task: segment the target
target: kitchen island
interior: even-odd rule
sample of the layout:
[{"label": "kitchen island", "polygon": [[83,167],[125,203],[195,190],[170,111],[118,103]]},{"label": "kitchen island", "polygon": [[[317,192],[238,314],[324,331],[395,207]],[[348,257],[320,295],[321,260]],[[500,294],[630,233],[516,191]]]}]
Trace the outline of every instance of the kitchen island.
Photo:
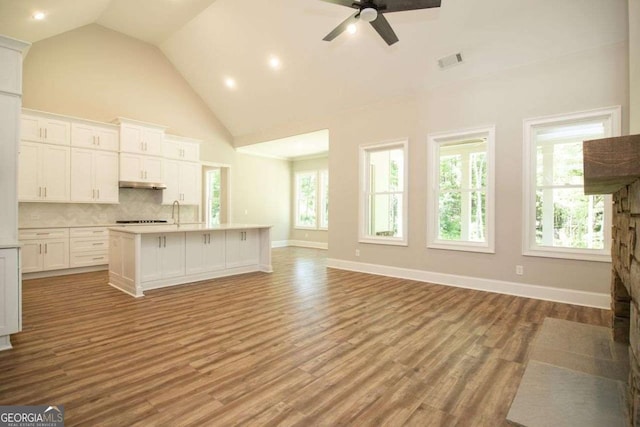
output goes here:
[{"label": "kitchen island", "polygon": [[109,228],[109,285],[136,297],[143,296],[145,290],[153,289],[257,271],[272,273],[270,226],[250,224],[226,224],[210,226],[196,225],[178,225],[115,227]]}]

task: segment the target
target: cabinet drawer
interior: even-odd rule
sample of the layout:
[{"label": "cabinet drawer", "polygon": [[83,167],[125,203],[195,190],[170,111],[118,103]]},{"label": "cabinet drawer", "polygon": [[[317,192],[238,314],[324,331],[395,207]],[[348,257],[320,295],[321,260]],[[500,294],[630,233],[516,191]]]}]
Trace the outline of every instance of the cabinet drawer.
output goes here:
[{"label": "cabinet drawer", "polygon": [[19,230],[19,240],[37,240],[50,239],[67,238],[69,235],[69,228],[46,228],[44,229],[25,229]]},{"label": "cabinet drawer", "polygon": [[108,264],[109,262],[107,253],[99,254],[98,252],[93,254],[72,254],[70,258],[70,266],[71,268],[91,266]]},{"label": "cabinet drawer", "polygon": [[80,228],[70,228],[70,235],[72,238],[79,237],[94,237],[98,238],[101,237],[108,238],[108,229],[105,227],[84,227]]},{"label": "cabinet drawer", "polygon": [[99,251],[108,249],[108,236],[103,238],[72,238],[70,244],[70,249],[72,254],[77,253],[84,253],[88,251]]}]

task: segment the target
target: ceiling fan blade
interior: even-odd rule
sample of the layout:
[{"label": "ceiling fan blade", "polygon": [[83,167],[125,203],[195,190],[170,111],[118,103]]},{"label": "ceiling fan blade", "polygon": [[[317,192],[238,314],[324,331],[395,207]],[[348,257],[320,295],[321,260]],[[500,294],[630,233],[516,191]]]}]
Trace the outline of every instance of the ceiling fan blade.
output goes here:
[{"label": "ceiling fan blade", "polygon": [[379,2],[380,10],[385,13],[412,10],[432,8],[441,7],[441,0],[386,0]]},{"label": "ceiling fan blade", "polygon": [[[359,6],[357,5],[357,1],[351,0],[320,0],[326,2],[340,5],[357,9],[359,9]],[[356,3],[355,7],[354,3]]]},{"label": "ceiling fan blade", "polygon": [[380,13],[377,18],[370,23],[373,27],[378,33],[385,41],[389,46],[399,41],[397,36],[391,27],[387,19]]},{"label": "ceiling fan blade", "polygon": [[333,30],[322,39],[325,41],[331,41],[347,29],[350,24],[355,23],[358,19],[360,12],[358,11],[344,21],[340,24]]}]

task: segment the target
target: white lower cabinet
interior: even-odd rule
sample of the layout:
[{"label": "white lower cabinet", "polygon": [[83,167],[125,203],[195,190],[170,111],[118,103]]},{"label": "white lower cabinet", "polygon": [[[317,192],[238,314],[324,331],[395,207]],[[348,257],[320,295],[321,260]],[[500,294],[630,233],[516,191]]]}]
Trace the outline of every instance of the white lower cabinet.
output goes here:
[{"label": "white lower cabinet", "polygon": [[186,252],[185,252],[186,274],[196,274],[213,271],[221,270],[225,268],[225,231],[205,231],[201,232],[186,232]]},{"label": "white lower cabinet", "polygon": [[84,227],[80,228],[72,228],[70,231],[70,268],[86,267],[100,265],[105,265],[109,263],[108,250],[108,229],[105,227]]},{"label": "white lower cabinet", "polygon": [[260,251],[259,245],[260,241],[259,236],[259,230],[255,229],[246,229],[242,230],[232,230],[226,231],[226,268],[240,267],[258,264]]},{"label": "white lower cabinet", "polygon": [[146,234],[141,236],[141,264],[140,271],[141,281],[144,282],[181,276],[185,274],[185,233],[161,233],[156,234]]},{"label": "white lower cabinet", "polygon": [[[6,249],[0,249],[0,336],[6,336],[18,332],[21,328],[21,282],[18,265],[18,248],[8,248]],[[0,347],[0,350],[5,349]]]},{"label": "white lower cabinet", "polygon": [[19,233],[19,238],[22,245],[22,272],[25,273],[64,269],[69,268],[69,236],[68,229],[39,229],[21,230]]}]

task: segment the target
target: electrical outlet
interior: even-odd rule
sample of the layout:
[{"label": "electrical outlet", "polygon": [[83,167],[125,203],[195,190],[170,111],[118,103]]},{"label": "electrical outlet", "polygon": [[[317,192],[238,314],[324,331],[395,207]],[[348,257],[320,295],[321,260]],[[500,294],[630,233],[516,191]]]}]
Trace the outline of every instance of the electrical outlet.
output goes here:
[{"label": "electrical outlet", "polygon": [[355,256],[358,257],[360,256],[360,251],[361,250],[357,249],[355,251]]},{"label": "electrical outlet", "polygon": [[524,274],[524,270],[522,265],[516,265],[516,274],[518,275],[522,275]]}]

